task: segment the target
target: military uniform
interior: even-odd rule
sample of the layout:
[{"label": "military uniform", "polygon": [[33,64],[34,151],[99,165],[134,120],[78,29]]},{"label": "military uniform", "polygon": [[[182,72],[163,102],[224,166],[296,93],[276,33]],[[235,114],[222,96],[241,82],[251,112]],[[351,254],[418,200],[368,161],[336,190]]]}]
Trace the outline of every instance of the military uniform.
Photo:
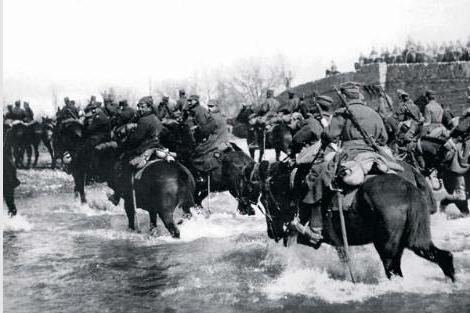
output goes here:
[{"label": "military uniform", "polygon": [[[321,135],[322,133],[328,125],[331,117],[330,111],[333,101],[331,97],[325,96],[319,96],[316,100],[323,111],[321,116],[318,111],[315,115],[310,114],[310,116],[304,122],[304,124],[301,128],[293,137],[292,144],[293,142],[294,152],[295,153],[299,152],[303,146],[304,146],[308,143],[312,143],[317,141],[321,139]],[[314,104],[313,106],[317,112],[318,110]]]},{"label": "military uniform", "polygon": [[72,118],[73,119],[78,119],[79,117],[79,112],[75,105],[74,105],[70,103],[66,105],[61,109],[58,115],[59,115],[57,119],[62,121],[68,119]]},{"label": "military uniform", "polygon": [[428,134],[432,135],[433,131],[439,128],[443,128],[442,122],[444,111],[441,105],[434,99],[435,93],[428,90],[426,93],[426,97],[428,100],[428,102],[424,109],[424,126]]},{"label": "military uniform", "polygon": [[17,101],[15,104],[15,106],[12,111],[12,113],[11,115],[13,120],[15,120],[24,121],[26,116],[25,112],[20,106],[20,102]]},{"label": "military uniform", "polygon": [[289,92],[289,98],[287,102],[283,105],[278,107],[278,112],[280,112],[286,114],[290,114],[294,112],[298,112],[300,108],[299,107],[299,98],[295,96],[295,95],[293,92]]},{"label": "military uniform", "polygon": [[[103,142],[110,140],[111,124],[110,117],[105,113],[103,109],[94,107],[86,114],[88,115],[85,121],[85,133],[86,139],[80,152],[87,154],[91,153],[93,148],[97,145]],[[87,158],[91,155],[86,155]]]},{"label": "military uniform", "polygon": [[[29,106],[29,105],[25,105],[24,109],[25,115],[24,121],[26,122],[30,122],[34,120],[34,114],[32,110]],[[26,104],[26,102],[24,103]]]},{"label": "military uniform", "polygon": [[163,101],[162,100],[156,109],[156,114],[160,121],[163,121],[164,119],[168,119],[172,117],[171,114],[168,104],[168,101]]},{"label": "military uniform", "polygon": [[180,89],[179,92],[179,98],[177,101],[173,111],[178,111],[182,112],[188,109],[189,109],[189,102],[187,98],[186,99],[186,94],[184,89]]},{"label": "military uniform", "polygon": [[[317,248],[321,242],[323,225],[320,200],[323,198],[323,190],[329,186],[336,173],[336,163],[345,156],[349,160],[363,152],[374,151],[365,141],[359,130],[354,125],[345,109],[341,108],[336,110],[328,127],[322,135],[322,141],[326,143],[338,140],[343,142],[341,156],[336,155],[333,160],[313,165],[306,179],[311,187],[309,192],[303,201],[307,207],[303,210],[309,210],[308,214],[302,213],[305,216],[310,216],[308,228],[297,222],[291,224],[301,235],[298,240],[306,240]],[[358,123],[365,132],[376,140],[377,144],[383,145],[387,142],[388,138],[382,119],[379,114],[364,104],[361,99],[363,98],[358,85],[351,82],[341,84],[341,91],[348,101],[349,109],[356,119]]]},{"label": "military uniform", "polygon": [[118,112],[117,110],[116,126],[119,127],[131,122],[136,116],[136,112],[134,108],[128,106],[127,101],[125,102],[120,102]]},{"label": "military uniform", "polygon": [[206,123],[199,125],[201,133],[202,133],[204,140],[198,144],[194,151],[193,162],[193,166],[200,172],[206,173],[216,168],[220,165],[220,161],[217,155],[230,147],[230,144],[228,138],[228,127],[225,119],[218,109],[214,108],[209,114],[209,118]]},{"label": "military uniform", "polygon": [[150,113],[140,117],[137,123],[137,126],[134,132],[129,135],[125,143],[125,149],[128,150],[128,155],[135,155],[143,153],[145,150],[159,146],[159,141],[158,137],[162,130],[163,126],[161,122],[154,114]]}]

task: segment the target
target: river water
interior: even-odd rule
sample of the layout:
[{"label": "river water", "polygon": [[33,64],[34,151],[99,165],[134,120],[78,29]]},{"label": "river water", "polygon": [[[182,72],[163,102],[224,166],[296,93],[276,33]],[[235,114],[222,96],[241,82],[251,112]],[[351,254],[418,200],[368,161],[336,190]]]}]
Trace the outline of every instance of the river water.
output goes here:
[{"label": "river water", "polygon": [[266,312],[470,312],[470,218],[449,220],[444,212],[432,216],[432,235],[437,246],[453,251],[458,282],[453,284],[447,280],[437,266],[417,257],[411,252],[405,251],[402,268],[406,278],[386,279],[380,260],[372,245],[352,248],[353,268],[358,284],[352,284],[334,249],[325,245],[318,250],[296,245],[286,248],[267,239],[264,216],[245,217],[237,214],[235,200],[225,193],[213,195],[211,199],[211,214],[202,212],[180,225],[181,240],[172,239],[158,220],[159,236],[149,236],[148,213],[138,210],[142,233],[128,232],[127,221],[122,205],[115,207],[105,201],[107,187],[100,185],[87,187],[89,205],[81,205],[74,197],[71,177],[61,171],[43,170],[18,171],[22,184],[17,190],[17,204],[19,215],[12,219],[8,218],[4,209],[2,218],[3,234],[4,312]]}]

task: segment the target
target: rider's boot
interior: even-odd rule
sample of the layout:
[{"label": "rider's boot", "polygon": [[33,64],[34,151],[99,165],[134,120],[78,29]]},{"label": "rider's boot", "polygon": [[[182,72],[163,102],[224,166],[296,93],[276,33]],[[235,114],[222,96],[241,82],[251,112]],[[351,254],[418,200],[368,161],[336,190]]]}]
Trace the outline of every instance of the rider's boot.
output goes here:
[{"label": "rider's boot", "polygon": [[299,222],[295,220],[291,223],[291,227],[293,227],[299,234],[298,239],[298,243],[306,244],[313,247],[317,250],[320,246],[323,238],[322,233],[323,227],[321,211],[321,206],[319,202],[311,205],[311,211],[310,220],[307,225],[303,225]]}]

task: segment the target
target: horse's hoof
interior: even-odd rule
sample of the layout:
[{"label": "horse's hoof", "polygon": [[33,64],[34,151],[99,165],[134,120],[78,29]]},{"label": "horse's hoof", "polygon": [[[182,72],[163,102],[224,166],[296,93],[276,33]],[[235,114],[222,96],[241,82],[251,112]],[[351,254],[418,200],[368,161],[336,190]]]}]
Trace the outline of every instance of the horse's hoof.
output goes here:
[{"label": "horse's hoof", "polygon": [[8,212],[9,217],[12,218],[17,215],[17,211],[16,210],[12,210]]},{"label": "horse's hoof", "polygon": [[150,236],[157,237],[158,237],[158,234],[157,227],[152,227],[149,232],[150,234]]}]

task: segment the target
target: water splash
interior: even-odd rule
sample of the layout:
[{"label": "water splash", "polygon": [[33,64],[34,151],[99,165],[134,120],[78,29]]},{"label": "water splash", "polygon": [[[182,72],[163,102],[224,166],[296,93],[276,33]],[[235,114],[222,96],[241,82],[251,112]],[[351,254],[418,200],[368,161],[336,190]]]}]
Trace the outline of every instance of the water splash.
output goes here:
[{"label": "water splash", "polygon": [[269,256],[268,263],[271,258],[282,262],[283,269],[280,275],[264,286],[264,291],[269,299],[280,299],[293,295],[299,295],[318,299],[330,303],[362,302],[370,298],[379,297],[386,294],[399,293],[419,294],[423,295],[449,293],[468,288],[470,284],[470,272],[468,268],[468,258],[470,254],[470,242],[469,237],[470,219],[448,220],[445,214],[439,214],[432,217],[432,231],[435,244],[440,247],[451,250],[454,254],[457,282],[453,284],[443,274],[437,265],[420,258],[410,251],[406,249],[402,259],[402,267],[404,278],[396,277],[389,281],[385,275],[379,257],[372,245],[352,248],[353,270],[357,283],[353,285],[345,268],[340,262],[333,248],[327,246],[315,251],[309,248],[296,246],[283,251],[278,248],[273,249],[274,255]]},{"label": "water splash", "polygon": [[28,232],[32,230],[33,228],[33,224],[29,222],[28,222],[26,218],[19,214],[13,217],[8,217],[7,213],[3,212],[2,217],[2,221],[3,231],[6,232],[19,232],[23,231]]}]

